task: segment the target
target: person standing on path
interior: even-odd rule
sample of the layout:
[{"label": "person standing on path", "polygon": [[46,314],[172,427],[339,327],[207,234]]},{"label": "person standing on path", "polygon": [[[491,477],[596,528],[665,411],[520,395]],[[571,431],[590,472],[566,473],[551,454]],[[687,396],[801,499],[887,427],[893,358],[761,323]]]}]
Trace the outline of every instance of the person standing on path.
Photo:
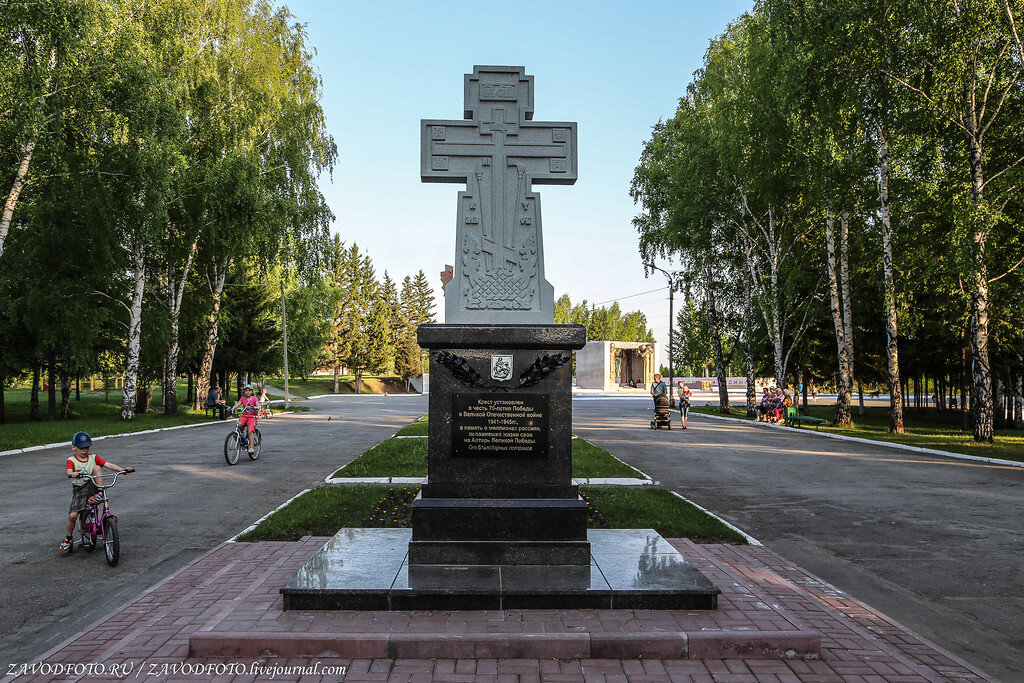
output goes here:
[{"label": "person standing on path", "polygon": [[683,381],[680,380],[677,384],[679,391],[680,407],[681,429],[687,429],[686,423],[690,406],[691,392],[688,387],[685,386]]},{"label": "person standing on path", "polygon": [[665,396],[668,390],[667,385],[662,379],[660,374],[654,374],[654,380],[651,386],[650,392],[656,401],[659,396]]}]

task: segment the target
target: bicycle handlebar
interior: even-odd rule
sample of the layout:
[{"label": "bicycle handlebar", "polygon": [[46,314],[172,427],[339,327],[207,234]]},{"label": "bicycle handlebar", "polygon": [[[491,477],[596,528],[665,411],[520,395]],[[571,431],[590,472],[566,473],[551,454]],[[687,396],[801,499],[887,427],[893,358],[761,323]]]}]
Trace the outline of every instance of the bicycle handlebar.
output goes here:
[{"label": "bicycle handlebar", "polygon": [[[135,469],[125,469],[115,473],[111,479],[110,483],[97,487],[104,489],[109,488],[115,485],[117,479],[120,475],[135,472]],[[77,478],[87,478],[95,484],[95,478],[101,478],[107,475],[92,475],[81,472]],[[76,478],[70,476],[69,474],[69,478]]]}]

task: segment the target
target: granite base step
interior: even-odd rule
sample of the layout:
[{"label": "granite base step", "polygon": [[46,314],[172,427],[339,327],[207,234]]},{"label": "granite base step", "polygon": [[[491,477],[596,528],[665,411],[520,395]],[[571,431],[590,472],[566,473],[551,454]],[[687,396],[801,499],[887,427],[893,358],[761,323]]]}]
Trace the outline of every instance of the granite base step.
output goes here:
[{"label": "granite base step", "polygon": [[194,657],[281,657],[433,659],[479,659],[502,658],[535,659],[728,659],[819,659],[821,649],[821,635],[811,630],[765,632],[728,632],[722,631],[602,633],[370,633],[216,632],[193,633],[189,638],[189,656]]},{"label": "granite base step", "polygon": [[515,545],[521,555],[498,557],[490,565],[474,561],[487,554],[466,548],[467,543],[446,542],[442,553],[448,564],[413,562],[415,546],[410,529],[349,528],[343,529],[308,560],[281,589],[284,611],[321,610],[398,610],[615,609],[715,610],[720,590],[654,529],[590,529],[582,551],[584,564],[570,564],[553,549],[546,552],[542,543]]}]

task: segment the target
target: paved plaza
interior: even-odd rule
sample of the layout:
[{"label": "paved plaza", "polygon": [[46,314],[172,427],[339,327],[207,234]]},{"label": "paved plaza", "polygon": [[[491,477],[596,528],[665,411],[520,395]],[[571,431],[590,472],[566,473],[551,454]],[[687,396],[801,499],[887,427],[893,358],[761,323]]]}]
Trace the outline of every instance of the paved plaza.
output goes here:
[{"label": "paved plaza", "polygon": [[[307,402],[316,409],[267,424],[267,447],[261,460],[228,468],[219,452],[226,424],[98,442],[97,452],[141,471],[113,501],[122,522],[123,558],[114,570],[94,555],[57,556],[52,537],[66,503],[61,467],[65,453],[54,450],[4,457],[4,466],[27,485],[12,494],[14,515],[4,517],[3,664],[28,663],[50,650],[47,662],[247,663],[345,666],[349,680],[492,680],[622,679],[639,680],[984,680],[986,674],[1010,681],[1022,669],[1019,628],[1020,531],[1012,526],[1018,511],[1022,470],[964,462],[693,416],[687,432],[647,430],[648,400],[589,397],[574,400],[574,430],[762,540],[766,547],[701,545],[675,540],[677,547],[723,589],[722,607],[716,615],[651,611],[362,612],[282,613],[278,588],[325,540],[308,538],[296,543],[224,544],[228,537],[425,411],[423,397],[334,397]],[[332,646],[369,648],[343,657],[188,657],[191,634],[314,633],[321,627],[335,636]],[[820,659],[757,659],[735,656],[768,626],[787,633],[816,632],[820,637]],[[623,659],[610,658],[610,634],[646,633],[649,657]],[[537,647],[528,634],[544,634],[566,657],[503,649]],[[469,658],[444,634],[485,635]],[[203,680],[166,669],[150,680]],[[217,638],[196,638],[193,647],[214,648]],[[739,642],[713,638],[707,634],[743,634]],[[356,646],[343,640],[352,632],[365,636]],[[165,465],[155,463],[169,449],[176,454]],[[37,680],[76,679],[49,675]]]},{"label": "paved plaza", "polygon": [[[252,676],[254,670],[274,671],[273,680],[486,681],[579,681],[624,679],[642,681],[900,681],[987,680],[984,675],[849,596],[763,548],[697,544],[677,540],[677,547],[724,590],[716,612],[653,610],[525,610],[450,612],[283,611],[279,587],[328,539],[310,537],[294,543],[223,544],[43,658],[52,667],[87,662],[131,668],[133,672],[110,676],[110,680],[132,680],[136,666],[145,665],[145,680],[199,680],[194,671],[239,673],[218,680],[270,680],[270,676]],[[785,659],[785,652],[744,656],[743,644],[771,644],[778,631],[818,634],[821,653],[809,658]],[[643,643],[648,656],[619,659],[615,657],[628,641]],[[345,669],[346,675],[302,675],[292,669]],[[234,656],[211,656],[218,649],[234,650]],[[22,680],[52,680],[43,675]]]}]

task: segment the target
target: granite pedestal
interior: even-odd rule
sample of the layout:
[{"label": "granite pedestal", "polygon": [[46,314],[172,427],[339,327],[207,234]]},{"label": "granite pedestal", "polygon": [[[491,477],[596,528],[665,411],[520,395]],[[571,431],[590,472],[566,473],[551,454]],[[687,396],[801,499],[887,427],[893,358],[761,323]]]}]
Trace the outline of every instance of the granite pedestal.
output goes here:
[{"label": "granite pedestal", "polygon": [[[434,365],[429,399],[428,478],[412,508],[412,537],[408,556],[411,565],[590,565],[586,507],[571,479],[571,364],[549,359],[570,359],[572,351],[585,343],[585,327],[568,325],[422,325],[417,332],[420,345],[431,351]],[[492,365],[500,363],[502,367],[495,380]]]},{"label": "granite pedestal", "polygon": [[409,562],[410,529],[341,529],[281,590],[285,610],[420,610],[581,608],[602,609],[716,609],[719,589],[655,531],[648,529],[612,530],[590,530],[587,537],[591,550],[588,565],[542,565],[474,564],[414,565]]}]

